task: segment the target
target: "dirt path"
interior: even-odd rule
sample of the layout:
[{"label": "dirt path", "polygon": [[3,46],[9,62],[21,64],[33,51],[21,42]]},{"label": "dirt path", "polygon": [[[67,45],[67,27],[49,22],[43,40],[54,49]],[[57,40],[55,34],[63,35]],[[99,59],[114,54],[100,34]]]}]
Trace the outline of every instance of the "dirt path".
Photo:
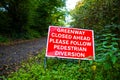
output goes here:
[{"label": "dirt path", "polygon": [[9,66],[14,66],[18,64],[22,61],[28,59],[28,56],[31,55],[37,55],[39,51],[40,51],[44,48],[46,47],[47,38],[46,37],[42,37],[44,38],[36,39],[31,41],[23,42],[18,44],[5,46],[5,45],[0,46],[0,75],[2,75],[6,74],[6,70],[8,70]]}]

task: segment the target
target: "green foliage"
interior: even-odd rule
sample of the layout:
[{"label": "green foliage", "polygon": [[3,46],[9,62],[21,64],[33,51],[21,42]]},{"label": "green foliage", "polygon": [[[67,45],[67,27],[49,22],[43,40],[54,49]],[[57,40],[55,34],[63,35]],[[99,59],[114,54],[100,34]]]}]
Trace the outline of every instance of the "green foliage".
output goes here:
[{"label": "green foliage", "polygon": [[[82,65],[78,64],[77,59],[76,61],[72,60],[58,59],[56,58],[52,59],[48,58],[47,63],[47,69],[44,68],[43,59],[44,61],[45,50],[37,56],[33,58],[32,58],[28,61],[26,62],[28,63],[23,63],[21,66],[21,67],[17,72],[13,73],[8,76],[7,80],[17,80],[15,79],[20,80],[62,80],[60,79],[65,80],[75,80],[79,79],[86,80],[92,78],[92,74],[88,74],[91,73],[92,69],[91,68],[92,65],[88,63],[90,62],[84,61],[83,61],[80,63],[84,65]],[[70,61],[75,61],[73,62]],[[84,67],[85,66],[87,67]],[[89,66],[91,67],[88,67]]]},{"label": "green foliage", "polygon": [[44,34],[42,33],[47,33],[49,25],[64,25],[65,21],[64,23],[65,19],[65,9],[63,8],[65,5],[65,0],[52,0],[54,1],[50,0],[39,0],[41,1],[37,1],[38,7],[37,5],[36,14],[34,18],[34,24],[31,28],[41,33],[42,36]]},{"label": "green foliage", "polygon": [[31,11],[33,11],[33,8],[31,7],[35,7],[30,5],[32,5],[31,0],[16,0],[18,1],[12,0],[7,1],[9,0],[2,0],[4,1],[0,1],[2,7],[6,9],[6,11],[0,11],[1,14],[5,16],[1,16],[0,20],[0,24],[2,24],[0,28],[0,34],[4,36],[5,35],[10,38],[21,38],[21,34],[22,36],[26,31],[27,30],[29,29],[29,26],[32,21],[31,22],[32,18],[31,15]]},{"label": "green foliage", "polygon": [[83,1],[78,3],[73,11],[71,11],[71,15],[72,15],[74,21],[71,24],[74,26],[72,27],[85,28],[93,29],[95,32],[95,43],[96,51],[95,49],[96,55],[96,61],[94,61],[98,64],[96,64],[97,68],[95,72],[95,76],[94,79],[97,80],[118,80],[120,72],[119,73],[120,67],[120,61],[119,63],[120,57],[120,38],[119,34],[120,30],[120,21],[119,23],[120,18],[120,16],[119,18],[120,12],[119,14],[120,9],[119,5],[120,1],[118,0],[83,0]]},{"label": "green foliage", "polygon": [[23,39],[30,39],[37,38],[41,37],[40,33],[34,30],[31,29],[29,30],[24,34]]},{"label": "green foliage", "polygon": [[101,78],[107,80],[114,80],[112,79],[117,80],[119,78],[120,62],[119,63],[120,57],[120,53],[118,41],[120,40],[120,38],[117,38],[117,35],[112,33],[113,32],[109,29],[107,28],[110,26],[105,26],[107,27],[98,34],[100,35],[96,37],[96,60],[97,58],[96,62],[100,63],[98,65],[98,67],[102,67],[101,68],[99,71],[98,69],[99,73],[98,75],[101,75]]},{"label": "green foliage", "polygon": [[120,16],[119,18],[120,12],[120,6],[119,8],[120,1],[118,0],[83,0],[81,3],[81,0],[78,4],[77,2],[76,8],[72,11],[71,10],[71,14],[72,16],[74,21],[70,24],[73,25],[75,27],[86,28],[93,29],[97,31],[98,31],[104,28],[104,26],[114,24],[120,24],[119,19],[120,21]]},{"label": "green foliage", "polygon": [[27,38],[32,38],[40,36],[45,36],[47,34],[49,25],[64,25],[65,15],[65,1],[67,0],[0,0],[0,7],[1,9],[1,7],[5,9],[5,11],[2,11],[0,10],[0,35],[4,36],[8,36],[6,37],[14,39]]},{"label": "green foliage", "polygon": [[0,33],[4,34],[8,34],[10,30],[9,27],[10,27],[9,23],[10,25],[10,19],[7,13],[5,12],[1,12],[0,10]]},{"label": "green foliage", "polygon": [[[48,57],[47,64],[47,69],[44,69],[44,63],[43,63],[45,55],[45,50],[37,56],[34,57],[22,64],[20,69],[18,71],[11,74],[5,79],[10,80],[117,80],[120,78],[119,73],[120,75],[120,38],[119,34],[120,30],[119,20],[120,8],[119,6],[120,2],[119,0],[84,0],[81,4],[81,1],[72,12],[73,18],[76,21],[71,24],[75,27],[87,28],[91,28],[95,30],[95,48],[96,60],[94,61],[82,61],[79,65],[77,60],[61,59],[53,58],[55,59],[49,58]],[[33,36],[38,37],[40,31],[41,35],[46,33],[43,31],[47,31],[48,24],[61,24],[56,22],[60,20],[61,20],[65,17],[60,18],[60,14],[61,15],[65,14],[57,7],[61,7],[64,5],[58,1],[60,0],[56,0],[55,3],[52,2],[49,0],[42,1],[44,0],[39,0],[40,2],[36,4],[35,9],[36,7],[36,11],[34,14],[34,18],[35,24],[32,24],[32,21],[29,27],[27,24],[24,29],[27,31],[23,34],[20,35],[26,35],[22,37],[29,38]],[[1,35],[0,39],[4,41],[3,37]]]},{"label": "green foliage", "polygon": [[0,42],[8,42],[9,41],[8,38],[4,37],[0,35]]}]

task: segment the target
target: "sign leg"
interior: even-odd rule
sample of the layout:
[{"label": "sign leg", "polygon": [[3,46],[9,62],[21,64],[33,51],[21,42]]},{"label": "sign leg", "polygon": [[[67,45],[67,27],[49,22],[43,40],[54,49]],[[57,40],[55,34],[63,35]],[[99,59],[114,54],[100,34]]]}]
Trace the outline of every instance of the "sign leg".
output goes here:
[{"label": "sign leg", "polygon": [[47,67],[47,57],[45,57],[44,60],[44,69],[48,68]]},{"label": "sign leg", "polygon": [[81,60],[79,58],[78,63],[79,65],[81,61]]}]

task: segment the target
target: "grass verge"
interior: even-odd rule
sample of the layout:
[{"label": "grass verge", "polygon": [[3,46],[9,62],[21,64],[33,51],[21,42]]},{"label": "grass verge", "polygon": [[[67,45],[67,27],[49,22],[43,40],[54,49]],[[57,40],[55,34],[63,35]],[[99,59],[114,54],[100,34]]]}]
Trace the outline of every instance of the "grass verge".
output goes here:
[{"label": "grass verge", "polygon": [[[45,50],[44,50],[36,56],[35,57],[31,57],[27,62],[23,62],[20,69],[16,72],[14,72],[7,77],[2,76],[3,80],[109,80],[113,78],[115,79],[113,80],[117,80],[119,76],[118,77],[119,72],[115,72],[117,71],[115,69],[111,69],[107,68],[107,70],[105,69],[103,64],[102,63],[104,62],[88,61],[82,61],[79,63],[78,64],[78,60],[65,59],[53,58],[48,58],[47,61],[47,67],[45,70],[44,65]],[[113,70],[112,72],[110,71]],[[116,75],[113,75],[114,74]]]}]

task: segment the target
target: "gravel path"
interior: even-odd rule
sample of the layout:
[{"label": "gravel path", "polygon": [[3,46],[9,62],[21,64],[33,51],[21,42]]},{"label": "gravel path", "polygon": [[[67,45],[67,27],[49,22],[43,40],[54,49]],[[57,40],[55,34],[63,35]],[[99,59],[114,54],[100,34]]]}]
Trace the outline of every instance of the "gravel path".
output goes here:
[{"label": "gravel path", "polygon": [[2,75],[6,74],[5,71],[6,73],[6,68],[10,67],[8,66],[13,66],[20,63],[20,62],[28,59],[29,55],[37,55],[39,51],[40,51],[44,48],[46,47],[47,38],[46,37],[42,37],[44,38],[36,39],[31,41],[23,42],[19,44],[4,46],[5,45],[0,46],[0,75]]}]

